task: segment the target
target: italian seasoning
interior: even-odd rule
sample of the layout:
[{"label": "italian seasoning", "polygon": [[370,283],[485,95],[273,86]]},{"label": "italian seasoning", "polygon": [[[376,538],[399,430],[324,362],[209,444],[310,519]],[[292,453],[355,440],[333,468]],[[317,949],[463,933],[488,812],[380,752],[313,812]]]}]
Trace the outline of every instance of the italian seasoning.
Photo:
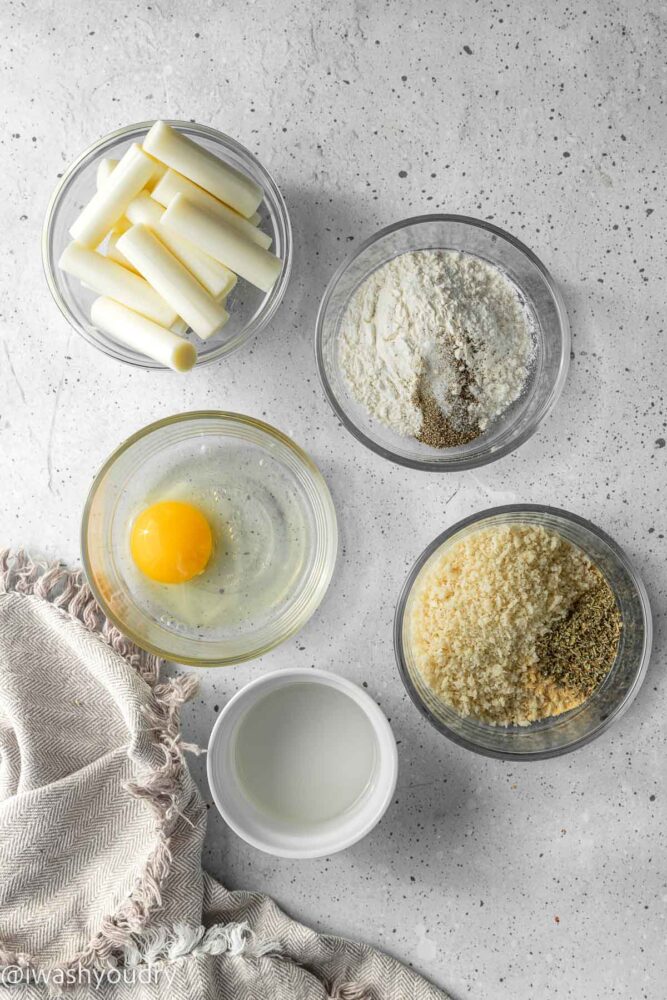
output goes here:
[{"label": "italian seasoning", "polygon": [[568,615],[558,623],[537,645],[539,668],[542,674],[560,685],[566,686],[586,697],[590,696],[605,678],[613,665],[617,654],[622,626],[621,615],[613,593],[607,581],[600,575],[600,582],[576,601]]}]

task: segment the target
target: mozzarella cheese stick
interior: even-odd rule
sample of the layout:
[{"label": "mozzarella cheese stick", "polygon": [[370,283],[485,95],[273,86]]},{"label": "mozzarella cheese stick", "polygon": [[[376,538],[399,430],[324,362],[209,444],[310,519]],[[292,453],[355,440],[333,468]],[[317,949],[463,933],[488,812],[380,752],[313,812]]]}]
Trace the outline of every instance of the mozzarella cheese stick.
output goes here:
[{"label": "mozzarella cheese stick", "polygon": [[99,294],[110,297],[161,325],[168,327],[178,319],[178,311],[171,307],[139,274],[135,274],[119,263],[104,256],[77,243],[70,243],[63,252],[59,261],[59,266]]},{"label": "mozzarella cheese stick", "polygon": [[[179,335],[185,335],[189,328],[186,322],[178,316],[175,322],[170,325],[169,330],[170,330]],[[93,293],[97,294],[95,289],[88,285],[82,282],[82,287],[86,288]],[[223,298],[221,301],[225,301]]]},{"label": "mozzarella cheese stick", "polygon": [[123,232],[127,231],[130,227],[130,222],[124,217],[126,216],[121,216],[114,225],[110,231],[110,235],[120,236]]},{"label": "mozzarella cheese stick", "polygon": [[169,329],[175,333],[179,335],[185,335],[189,329],[188,325],[184,320],[179,317],[176,322],[171,325]]},{"label": "mozzarella cheese stick", "polygon": [[139,274],[117,248],[117,241],[122,234],[126,229],[119,231],[112,231],[108,238],[104,252],[105,256],[126,268],[136,274]]},{"label": "mozzarella cheese stick", "polygon": [[159,325],[110,298],[100,297],[93,302],[91,309],[91,319],[94,325],[130,348],[178,372],[184,372],[190,370],[196,362],[197,354],[195,346],[174,332]]},{"label": "mozzarella cheese stick", "polygon": [[185,176],[246,217],[252,215],[257,209],[263,197],[263,191],[255,182],[164,122],[156,121],[144,139],[143,146],[146,152]]},{"label": "mozzarella cheese stick", "polygon": [[[104,185],[119,162],[116,158],[103,158],[98,165],[96,176],[96,186],[98,190]],[[151,190],[167,170],[165,165],[149,157],[153,165],[153,173],[146,185],[147,190]],[[258,217],[259,222],[259,213],[256,213]]]},{"label": "mozzarella cheese stick", "polygon": [[140,146],[133,144],[127,151],[119,162],[102,188],[97,191],[70,228],[70,235],[78,242],[92,249],[98,246],[108,232],[124,213],[128,204],[149,181],[153,173],[153,162],[143,151]]},{"label": "mozzarella cheese stick", "polygon": [[138,225],[142,224],[154,229],[158,227],[164,210],[160,204],[150,195],[144,191],[139,194],[129,205],[126,211],[126,215],[132,224]]},{"label": "mozzarella cheese stick", "polygon": [[[255,286],[266,292],[270,291],[281,271],[282,261],[274,255],[246,239],[235,229],[214,218],[199,206],[191,203],[180,194],[172,200],[163,217],[163,224],[170,227]],[[127,239],[127,235],[120,240]]]},{"label": "mozzarella cheese stick", "polygon": [[118,164],[119,160],[114,158],[103,158],[98,165],[96,173],[96,188],[99,190],[109,178],[112,172]]},{"label": "mozzarella cheese stick", "polygon": [[171,169],[165,173],[156,186],[152,193],[152,197],[166,208],[177,194],[183,194],[189,201],[206,209],[215,217],[235,228],[246,237],[266,249],[271,245],[271,237],[257,228],[248,220],[244,218],[187,178]]},{"label": "mozzarella cheese stick", "polygon": [[249,216],[247,220],[250,224],[254,226],[258,226],[261,220],[261,215],[259,211],[256,211],[253,215]]},{"label": "mozzarella cheese stick", "polygon": [[200,250],[194,245],[165,226],[160,225],[164,210],[159,203],[143,191],[131,202],[126,211],[127,218],[134,224],[144,224],[154,231],[160,240],[182,263],[214,298],[226,297],[237,282],[236,276],[227,268]]},{"label": "mozzarella cheese stick", "polygon": [[230,317],[224,306],[214,300],[177,258],[160,241],[145,224],[133,225],[118,241],[118,248],[158,293],[188,324],[197,335],[205,340],[217,332]]}]

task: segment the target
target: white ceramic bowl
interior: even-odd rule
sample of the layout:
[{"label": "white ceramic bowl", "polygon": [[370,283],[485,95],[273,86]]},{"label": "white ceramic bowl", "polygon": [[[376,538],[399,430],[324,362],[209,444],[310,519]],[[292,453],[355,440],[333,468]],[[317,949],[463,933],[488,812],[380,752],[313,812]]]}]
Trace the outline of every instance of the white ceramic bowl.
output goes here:
[{"label": "white ceramic bowl", "polygon": [[[249,683],[230,699],[219,716],[210,737],[207,759],[208,780],[214,802],[229,826],[250,845],[275,856],[299,859],[324,857],[340,851],[359,841],[377,825],[391,802],[396,786],[398,765],[396,744],[387,719],[372,698],[353,683],[326,671],[294,668],[264,675]],[[235,762],[235,747],[242,721],[248,711],[269,693],[296,683],[309,683],[329,686],[352,699],[365,714],[372,728],[376,743],[375,766],[368,786],[354,806],[341,815],[320,824],[303,827],[273,818],[259,809],[246,795],[239,779]]]}]

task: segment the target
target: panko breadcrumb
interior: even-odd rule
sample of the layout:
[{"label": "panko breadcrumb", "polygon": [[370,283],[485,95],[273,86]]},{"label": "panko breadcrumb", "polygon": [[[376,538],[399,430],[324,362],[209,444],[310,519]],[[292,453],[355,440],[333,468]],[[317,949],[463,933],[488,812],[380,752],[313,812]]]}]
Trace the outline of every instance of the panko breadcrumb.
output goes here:
[{"label": "panko breadcrumb", "polygon": [[585,699],[581,693],[553,682],[538,669],[537,641],[565,616],[580,596],[600,583],[601,575],[586,555],[558,534],[534,525],[507,525],[476,530],[444,550],[425,568],[413,591],[407,615],[408,638],[419,670],[432,690],[458,713],[498,725],[523,725],[573,709]]}]

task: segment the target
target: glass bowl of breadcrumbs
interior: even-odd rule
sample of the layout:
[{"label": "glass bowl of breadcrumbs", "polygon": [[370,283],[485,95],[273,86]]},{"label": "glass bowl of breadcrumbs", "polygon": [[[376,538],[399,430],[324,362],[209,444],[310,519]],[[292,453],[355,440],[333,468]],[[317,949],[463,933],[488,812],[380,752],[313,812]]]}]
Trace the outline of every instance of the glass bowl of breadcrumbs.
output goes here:
[{"label": "glass bowl of breadcrumbs", "polygon": [[457,744],[484,755],[505,759],[539,760],[567,753],[591,742],[623,714],[638,692],[648,667],[652,637],[651,613],[646,590],[635,568],[617,543],[592,523],[567,511],[539,505],[526,504],[492,508],[462,520],[438,536],[419,557],[408,576],[397,604],[393,636],[399,670],[410,698],[434,727]]}]

